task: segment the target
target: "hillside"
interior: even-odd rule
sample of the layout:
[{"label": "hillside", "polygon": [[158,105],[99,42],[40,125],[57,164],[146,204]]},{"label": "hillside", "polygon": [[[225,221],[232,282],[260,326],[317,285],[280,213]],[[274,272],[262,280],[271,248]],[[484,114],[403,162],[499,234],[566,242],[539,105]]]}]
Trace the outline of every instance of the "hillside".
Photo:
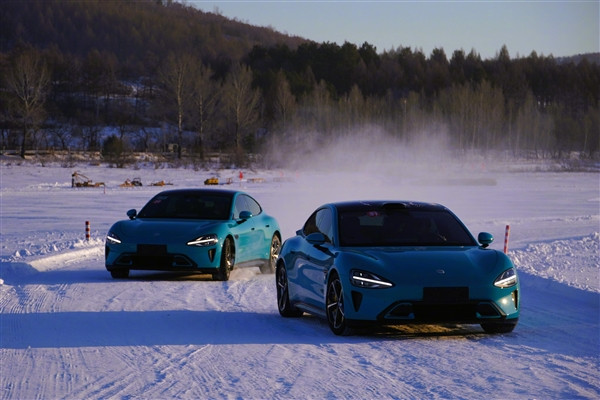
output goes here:
[{"label": "hillside", "polygon": [[3,0],[0,18],[0,53],[6,53],[22,41],[40,49],[52,49],[70,56],[85,58],[91,49],[112,53],[132,75],[140,75],[148,71],[148,64],[166,57],[168,53],[181,50],[194,53],[207,62],[214,64],[223,59],[230,60],[239,59],[250,51],[257,44],[269,46],[279,43],[284,43],[293,48],[305,40],[282,34],[265,27],[256,27],[215,14],[201,11],[179,3],[152,0],[118,1],[92,0],[88,1],[34,0]]}]

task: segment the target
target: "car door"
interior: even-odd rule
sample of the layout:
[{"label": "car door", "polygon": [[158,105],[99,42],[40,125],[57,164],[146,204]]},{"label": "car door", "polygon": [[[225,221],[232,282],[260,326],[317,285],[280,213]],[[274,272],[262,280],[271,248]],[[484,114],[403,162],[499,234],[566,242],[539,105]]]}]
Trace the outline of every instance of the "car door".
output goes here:
[{"label": "car door", "polygon": [[241,194],[235,197],[233,216],[235,226],[231,230],[236,241],[236,263],[241,263],[254,259],[260,243],[259,238],[260,233],[256,232],[256,220],[253,213],[251,218],[241,218],[243,212],[253,212],[248,208],[250,207],[247,201],[248,196]]},{"label": "car door", "polygon": [[263,217],[263,211],[258,202],[248,195],[242,195],[246,203],[246,210],[252,212],[252,221],[253,223],[251,239],[252,243],[251,253],[250,255],[252,260],[269,258],[272,235],[272,228]]},{"label": "car door", "polygon": [[[296,280],[298,283],[298,291],[300,296],[308,303],[317,307],[322,308],[324,304],[325,290],[325,281],[327,273],[333,262],[332,245],[332,211],[328,208],[321,208],[314,213],[307,221],[303,229],[303,234],[305,243],[304,247],[304,251],[299,253],[296,262]],[[309,243],[310,238],[321,238],[318,243]]]}]

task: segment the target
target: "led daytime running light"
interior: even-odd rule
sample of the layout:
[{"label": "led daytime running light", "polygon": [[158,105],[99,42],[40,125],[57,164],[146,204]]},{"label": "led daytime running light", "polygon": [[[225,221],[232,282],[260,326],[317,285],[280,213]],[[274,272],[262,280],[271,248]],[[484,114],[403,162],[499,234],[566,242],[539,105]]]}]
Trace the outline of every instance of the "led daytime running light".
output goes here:
[{"label": "led daytime running light", "polygon": [[517,276],[513,268],[510,269],[504,272],[495,280],[494,284],[496,287],[505,288],[511,287],[517,284]]},{"label": "led daytime running light", "polygon": [[120,239],[117,236],[117,235],[111,232],[110,232],[107,234],[106,241],[112,244],[120,244],[122,243]]},{"label": "led daytime running light", "polygon": [[370,284],[374,284],[389,287],[393,286],[392,285],[391,283],[379,280],[371,279],[360,276],[354,275],[353,278],[354,280],[364,282]]},{"label": "led daytime running light", "polygon": [[192,246],[197,246],[201,247],[213,245],[217,243],[218,243],[218,238],[214,235],[206,235],[208,236],[203,236],[191,241],[187,242],[187,245]]},{"label": "led daytime running light", "polygon": [[388,288],[394,286],[393,283],[386,280],[372,273],[364,271],[358,270],[352,270],[351,273],[351,282],[353,286],[369,289],[381,289]]}]

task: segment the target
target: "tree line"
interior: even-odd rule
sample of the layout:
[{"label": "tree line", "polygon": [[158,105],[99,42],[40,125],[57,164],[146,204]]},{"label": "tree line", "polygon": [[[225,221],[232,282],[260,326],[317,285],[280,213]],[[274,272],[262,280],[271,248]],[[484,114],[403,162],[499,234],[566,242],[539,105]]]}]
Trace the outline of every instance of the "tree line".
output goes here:
[{"label": "tree line", "polygon": [[[248,154],[260,152],[268,141],[292,143],[315,137],[324,141],[358,128],[375,125],[394,137],[409,140],[433,133],[445,135],[454,150],[486,152],[499,149],[540,157],[560,157],[576,150],[587,157],[597,157],[600,144],[600,64],[583,56],[576,61],[535,54],[512,58],[504,45],[493,59],[483,60],[476,51],[455,50],[449,58],[441,47],[426,56],[421,50],[403,47],[378,53],[375,47],[366,42],[361,45],[310,42],[231,20],[177,3],[157,1],[87,2],[46,1],[11,2],[0,22],[0,127],[3,148],[38,149],[102,150],[107,157],[118,157],[130,151],[162,152],[171,151],[174,156],[204,158],[208,152],[219,151],[235,155],[237,162],[244,162]],[[111,136],[101,135],[101,127],[113,127]]]}]

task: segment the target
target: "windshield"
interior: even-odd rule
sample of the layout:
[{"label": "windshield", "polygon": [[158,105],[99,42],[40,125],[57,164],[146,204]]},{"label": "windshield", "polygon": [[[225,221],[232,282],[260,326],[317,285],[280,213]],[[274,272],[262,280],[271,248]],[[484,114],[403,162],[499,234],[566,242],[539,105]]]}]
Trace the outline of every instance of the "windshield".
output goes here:
[{"label": "windshield", "polygon": [[339,237],[341,246],[470,246],[477,244],[463,225],[457,219],[454,215],[444,210],[390,209],[375,208],[368,210],[345,210],[339,213]]},{"label": "windshield", "polygon": [[138,218],[165,218],[188,219],[215,220],[226,220],[230,218],[232,196],[228,194],[214,193],[188,192],[174,192],[172,193],[162,193],[157,195],[147,203],[138,215]]}]

